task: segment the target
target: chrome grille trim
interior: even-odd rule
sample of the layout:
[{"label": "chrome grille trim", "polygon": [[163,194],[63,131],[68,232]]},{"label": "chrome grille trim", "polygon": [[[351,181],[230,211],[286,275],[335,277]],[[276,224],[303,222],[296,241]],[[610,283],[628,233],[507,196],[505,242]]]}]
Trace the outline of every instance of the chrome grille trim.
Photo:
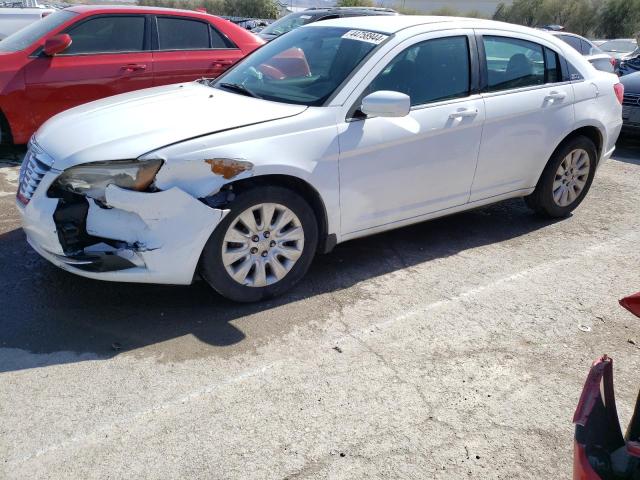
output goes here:
[{"label": "chrome grille trim", "polygon": [[630,106],[640,106],[640,94],[637,94],[625,93],[623,97],[623,105]]},{"label": "chrome grille trim", "polygon": [[49,172],[53,163],[53,159],[44,153],[33,139],[29,143],[28,149],[21,166],[19,177],[18,200],[25,205],[30,201],[45,174]]}]

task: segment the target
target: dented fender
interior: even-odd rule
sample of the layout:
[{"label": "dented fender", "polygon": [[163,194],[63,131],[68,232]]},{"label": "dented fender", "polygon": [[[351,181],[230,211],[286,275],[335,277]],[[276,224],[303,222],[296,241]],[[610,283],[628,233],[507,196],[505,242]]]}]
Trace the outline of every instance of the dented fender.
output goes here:
[{"label": "dented fender", "polygon": [[142,259],[148,274],[156,283],[190,284],[202,250],[212,232],[229,211],[210,207],[176,187],[163,191],[152,193],[136,192],[111,185],[106,188],[106,208],[91,200],[86,222],[87,232],[94,236],[126,242]]}]

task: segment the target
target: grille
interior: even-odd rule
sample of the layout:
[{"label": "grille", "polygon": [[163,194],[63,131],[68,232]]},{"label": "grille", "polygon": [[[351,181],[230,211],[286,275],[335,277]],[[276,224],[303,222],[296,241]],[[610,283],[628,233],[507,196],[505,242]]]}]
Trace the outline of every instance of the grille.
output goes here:
[{"label": "grille", "polygon": [[630,106],[640,106],[640,94],[631,94],[625,93],[623,99],[623,105]]},{"label": "grille", "polygon": [[24,205],[28,204],[44,176],[50,169],[53,162],[33,141],[31,141],[20,170],[19,185],[17,196],[18,200]]}]

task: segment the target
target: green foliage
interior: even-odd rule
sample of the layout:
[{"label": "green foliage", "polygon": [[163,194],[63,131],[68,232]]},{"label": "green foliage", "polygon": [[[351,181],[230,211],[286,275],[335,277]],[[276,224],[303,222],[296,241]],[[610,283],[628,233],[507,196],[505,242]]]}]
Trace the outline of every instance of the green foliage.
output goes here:
[{"label": "green foliage", "polygon": [[336,4],[337,6],[342,7],[355,7],[359,6],[368,7],[373,7],[374,5],[373,0],[339,0]]},{"label": "green foliage", "polygon": [[496,20],[520,24],[533,27],[537,27],[549,24],[555,24],[564,26],[565,30],[585,36],[597,36],[607,38],[615,38],[630,37],[640,30],[640,0],[515,0],[511,5],[500,3],[497,7],[492,18]]},{"label": "green foliage", "polygon": [[257,18],[277,18],[278,14],[277,3],[273,0],[137,0],[138,5],[188,9],[194,10],[199,8],[203,8],[209,13],[220,15],[224,15]]}]

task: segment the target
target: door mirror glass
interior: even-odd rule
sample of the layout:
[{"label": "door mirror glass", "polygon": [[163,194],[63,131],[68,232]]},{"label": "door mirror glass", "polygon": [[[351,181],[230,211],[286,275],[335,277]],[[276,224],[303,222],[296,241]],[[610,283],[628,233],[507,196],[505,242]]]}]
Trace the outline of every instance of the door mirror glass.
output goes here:
[{"label": "door mirror glass", "polygon": [[403,93],[392,91],[378,91],[368,95],[363,98],[360,110],[368,116],[387,117],[403,117],[409,114],[411,101],[409,96]]},{"label": "door mirror glass", "polygon": [[72,38],[67,34],[59,34],[47,39],[44,45],[43,50],[45,55],[49,56],[53,56],[62,52],[70,46],[72,42]]}]

